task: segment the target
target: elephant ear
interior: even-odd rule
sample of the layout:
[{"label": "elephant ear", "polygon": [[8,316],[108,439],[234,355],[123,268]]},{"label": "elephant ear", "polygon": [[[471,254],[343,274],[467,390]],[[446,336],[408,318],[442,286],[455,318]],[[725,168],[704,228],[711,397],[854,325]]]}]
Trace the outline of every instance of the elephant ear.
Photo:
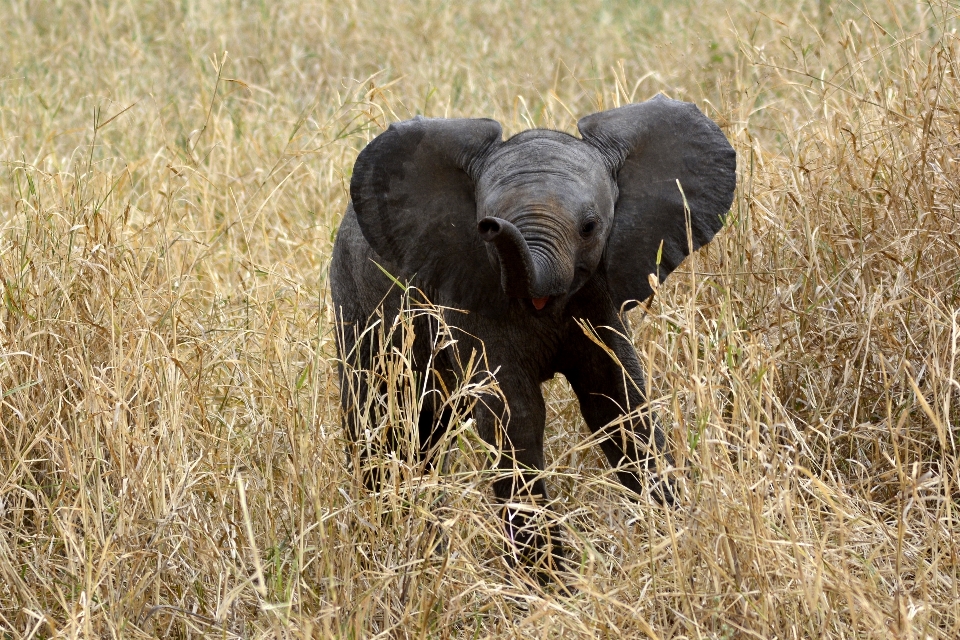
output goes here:
[{"label": "elephant ear", "polygon": [[[718,126],[693,104],[669,99],[660,94],[650,100],[588,115],[577,123],[584,140],[599,149],[615,176],[619,191],[613,226],[603,258],[614,303],[630,307],[652,295],[648,275],[655,274],[661,283],[689,254],[691,242],[694,251],[709,242],[723,226],[723,218],[731,206],[736,182],[736,153]],[[684,195],[689,208],[690,236],[688,240]]]},{"label": "elephant ear", "polygon": [[350,194],[361,231],[374,250],[389,263],[381,266],[400,271],[392,274],[424,290],[434,303],[475,310],[489,307],[489,298],[499,292],[499,276],[489,263],[485,246],[477,231],[475,177],[488,153],[501,142],[502,132],[498,122],[487,119],[429,119],[419,117],[393,124],[364,148],[357,158],[350,185]]}]

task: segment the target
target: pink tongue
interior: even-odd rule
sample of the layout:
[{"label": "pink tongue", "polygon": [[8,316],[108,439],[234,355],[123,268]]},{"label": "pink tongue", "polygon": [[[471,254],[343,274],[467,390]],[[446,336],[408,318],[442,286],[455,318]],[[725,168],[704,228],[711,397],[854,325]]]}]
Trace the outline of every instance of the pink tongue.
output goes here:
[{"label": "pink tongue", "polygon": [[534,307],[538,310],[542,310],[549,300],[549,295],[548,297],[536,298],[531,300]]}]

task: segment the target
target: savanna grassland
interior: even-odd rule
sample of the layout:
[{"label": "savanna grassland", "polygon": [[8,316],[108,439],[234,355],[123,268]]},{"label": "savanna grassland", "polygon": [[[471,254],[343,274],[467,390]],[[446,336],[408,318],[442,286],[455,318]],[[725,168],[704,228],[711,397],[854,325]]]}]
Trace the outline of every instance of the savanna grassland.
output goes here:
[{"label": "savanna grassland", "polygon": [[[0,13],[0,638],[96,637],[960,638],[960,42],[955,4],[872,0],[640,2],[240,1],[3,1]],[[681,475],[682,502],[675,510],[631,500],[588,439],[574,396],[562,379],[548,384],[548,479],[568,544],[572,592],[531,587],[503,561],[498,512],[489,488],[486,450],[466,421],[451,434],[447,469],[423,474],[387,458],[393,479],[378,496],[362,490],[343,451],[327,268],[356,153],[390,122],[415,115],[496,117],[509,135],[534,125],[574,132],[577,117],[660,93],[696,103],[721,126],[738,152],[738,191],[725,229],[629,319]]]}]

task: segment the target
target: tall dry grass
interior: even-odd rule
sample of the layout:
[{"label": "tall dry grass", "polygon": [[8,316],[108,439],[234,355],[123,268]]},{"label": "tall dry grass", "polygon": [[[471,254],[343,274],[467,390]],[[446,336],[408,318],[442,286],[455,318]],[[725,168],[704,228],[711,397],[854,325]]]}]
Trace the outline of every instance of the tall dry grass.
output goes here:
[{"label": "tall dry grass", "polygon": [[[960,638],[958,348],[960,341],[960,236],[958,209],[960,59],[955,5],[936,2],[644,3],[590,0],[575,3],[313,2],[10,2],[0,7],[0,492],[0,633],[5,637],[345,637]],[[485,468],[488,452],[465,421],[450,435],[448,468],[421,474],[388,457],[393,479],[380,496],[363,492],[348,463],[340,429],[326,267],[355,153],[388,122],[415,114],[496,117],[510,133],[535,125],[573,131],[577,116],[659,92],[696,102],[723,126],[739,153],[739,188],[727,228],[632,317],[638,350],[650,370],[651,392],[683,468],[683,503],[673,511],[631,501],[586,439],[575,401],[562,380],[548,384],[549,478],[571,552],[576,594],[531,589],[504,564]]]}]

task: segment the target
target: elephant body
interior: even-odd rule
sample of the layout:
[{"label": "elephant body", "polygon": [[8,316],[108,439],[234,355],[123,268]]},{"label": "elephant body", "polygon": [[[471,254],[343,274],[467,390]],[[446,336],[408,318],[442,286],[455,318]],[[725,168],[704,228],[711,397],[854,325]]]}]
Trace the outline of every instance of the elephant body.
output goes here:
[{"label": "elephant body", "polygon": [[[501,395],[479,403],[473,412],[481,438],[503,450],[493,493],[505,503],[544,503],[548,493],[537,472],[544,468],[545,407],[540,385],[560,372],[570,381],[588,428],[600,436],[601,448],[623,484],[641,495],[658,450],[668,465],[662,432],[645,408],[643,371],[620,314],[651,294],[650,276],[663,280],[691,251],[708,242],[721,227],[735,188],[735,154],[719,128],[693,105],[660,97],[585,117],[578,124],[582,138],[547,130],[529,130],[502,142],[500,125],[489,119],[415,119],[394,124],[359,153],[351,183],[351,201],[338,232],[330,272],[341,362],[341,394],[346,430],[357,441],[363,434],[361,407],[365,394],[380,392],[364,376],[380,346],[369,326],[374,317],[393,318],[403,303],[403,291],[395,280],[416,286],[430,302],[443,307],[445,324],[456,329],[455,342],[436,350],[437,323],[427,315],[416,319],[412,359],[430,389],[451,388],[464,374],[463,363],[474,354],[485,354],[487,369],[495,373]],[[512,554],[535,566],[540,577],[562,565],[562,548],[555,530],[530,527],[526,515],[513,507],[504,509],[504,523]],[[450,420],[440,399],[424,405],[419,416],[419,443],[426,456]],[[669,485],[658,481],[657,497],[670,501]]]}]

